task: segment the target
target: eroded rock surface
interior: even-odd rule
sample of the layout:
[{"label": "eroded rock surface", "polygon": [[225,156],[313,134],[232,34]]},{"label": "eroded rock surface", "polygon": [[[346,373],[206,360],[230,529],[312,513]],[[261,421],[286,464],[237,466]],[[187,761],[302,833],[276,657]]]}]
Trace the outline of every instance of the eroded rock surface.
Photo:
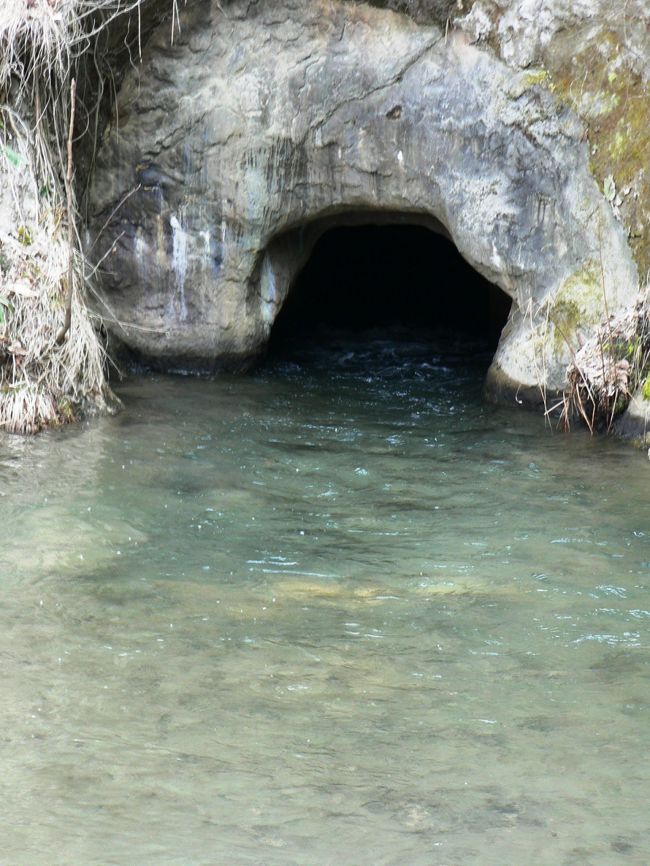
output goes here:
[{"label": "eroded rock surface", "polygon": [[531,68],[544,86],[579,116],[585,127],[585,138],[588,144],[591,170],[624,228],[642,279],[647,282],[650,277],[650,150],[650,5],[644,0],[630,0],[623,4],[613,4],[606,0],[464,0],[459,4],[467,13],[461,13],[457,6],[455,23],[474,44],[488,46],[507,64],[517,68]]},{"label": "eroded rock surface", "polygon": [[319,235],[331,225],[357,219],[411,219],[448,234],[469,263],[514,299],[490,374],[495,392],[562,387],[566,365],[575,347],[606,314],[634,300],[638,290],[637,272],[624,231],[591,174],[583,126],[531,71],[513,69],[460,32],[417,23],[395,12],[338,0],[234,2],[224,6],[207,0],[187,8],[180,36],[170,45],[168,25],[158,29],[121,89],[115,119],[101,147],[90,200],[93,255],[105,258],[104,293],[118,336],[143,357],[170,367],[245,364],[262,350],[292,281]]}]

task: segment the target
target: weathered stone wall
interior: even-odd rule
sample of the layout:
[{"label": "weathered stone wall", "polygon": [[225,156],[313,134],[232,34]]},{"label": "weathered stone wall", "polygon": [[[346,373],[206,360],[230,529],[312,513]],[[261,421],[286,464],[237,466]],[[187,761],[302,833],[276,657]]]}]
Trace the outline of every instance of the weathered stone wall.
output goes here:
[{"label": "weathered stone wall", "polygon": [[[157,29],[145,50],[142,64],[128,72],[99,154],[90,200],[89,243],[98,258],[105,255],[104,291],[116,332],[136,353],[167,366],[246,364],[262,350],[292,280],[319,234],[336,220],[394,214],[448,233],[469,263],[510,295],[514,303],[490,374],[494,390],[560,388],[571,353],[605,315],[635,299],[639,279],[624,227],[594,178],[583,124],[548,85],[546,72],[509,66],[488,47],[494,36],[460,17],[459,28],[414,23],[409,17],[369,5],[332,0],[218,3],[200,0],[183,14],[181,33],[170,46],[168,24]],[[417,4],[420,17],[433,5],[432,19],[442,18],[448,4]]]},{"label": "weathered stone wall", "polygon": [[488,46],[507,64],[516,68],[537,68],[538,80],[583,121],[585,140],[588,144],[590,169],[626,233],[643,282],[650,281],[650,94],[650,5],[644,0],[614,4],[606,0],[511,0],[463,0],[468,13],[458,16],[455,23],[474,44]]}]

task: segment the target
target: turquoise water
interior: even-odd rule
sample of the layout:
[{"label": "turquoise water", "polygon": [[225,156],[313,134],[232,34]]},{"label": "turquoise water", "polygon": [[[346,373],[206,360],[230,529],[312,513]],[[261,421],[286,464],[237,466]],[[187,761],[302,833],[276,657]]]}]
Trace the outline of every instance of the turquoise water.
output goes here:
[{"label": "turquoise water", "polygon": [[535,413],[486,407],[479,398],[484,357],[467,360],[460,347],[421,336],[408,342],[368,335],[309,348],[247,376],[206,380],[141,376],[118,388],[127,409],[119,416],[28,440],[4,437],[0,444],[1,573],[0,656],[2,662],[0,863],[4,866],[213,866],[223,864],[446,866],[605,866],[649,863],[650,801],[650,519],[647,456],[618,442],[552,432]]}]

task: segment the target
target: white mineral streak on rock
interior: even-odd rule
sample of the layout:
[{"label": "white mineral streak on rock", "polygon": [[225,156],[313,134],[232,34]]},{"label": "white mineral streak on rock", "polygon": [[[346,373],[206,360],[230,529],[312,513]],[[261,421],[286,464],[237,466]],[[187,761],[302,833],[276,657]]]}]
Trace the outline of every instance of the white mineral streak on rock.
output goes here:
[{"label": "white mineral streak on rock", "polygon": [[136,234],[134,248],[135,258],[139,273],[142,273],[146,271],[148,255],[148,245],[146,240],[142,233],[141,229],[139,228]]},{"label": "white mineral streak on rock", "polygon": [[188,253],[188,238],[186,232],[178,218],[173,213],[170,217],[170,224],[172,231],[172,265],[176,278],[178,313],[181,320],[187,319],[188,313],[185,295],[185,284],[187,271]]},{"label": "white mineral streak on rock", "polygon": [[275,275],[268,256],[265,256],[262,268],[260,283],[261,309],[262,319],[269,329],[273,322],[276,314],[277,302],[277,291]]},{"label": "white mineral streak on rock", "polygon": [[203,245],[202,258],[203,262],[203,266],[207,269],[214,266],[214,262],[212,258],[212,236],[209,228],[206,228],[198,233]]}]

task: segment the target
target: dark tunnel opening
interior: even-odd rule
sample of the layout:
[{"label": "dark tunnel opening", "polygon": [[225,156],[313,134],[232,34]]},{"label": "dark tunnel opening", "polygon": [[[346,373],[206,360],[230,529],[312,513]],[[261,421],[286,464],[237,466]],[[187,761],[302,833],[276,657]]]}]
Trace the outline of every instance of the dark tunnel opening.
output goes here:
[{"label": "dark tunnel opening", "polygon": [[422,226],[397,224],[341,226],[329,229],[317,241],[307,262],[294,281],[286,301],[273,326],[269,348],[272,355],[285,354],[295,344],[306,339],[321,339],[333,332],[344,332],[350,335],[390,329],[396,336],[425,331],[466,344],[468,354],[479,351],[493,354],[510,309],[510,297],[471,267],[462,257],[451,240]]}]

